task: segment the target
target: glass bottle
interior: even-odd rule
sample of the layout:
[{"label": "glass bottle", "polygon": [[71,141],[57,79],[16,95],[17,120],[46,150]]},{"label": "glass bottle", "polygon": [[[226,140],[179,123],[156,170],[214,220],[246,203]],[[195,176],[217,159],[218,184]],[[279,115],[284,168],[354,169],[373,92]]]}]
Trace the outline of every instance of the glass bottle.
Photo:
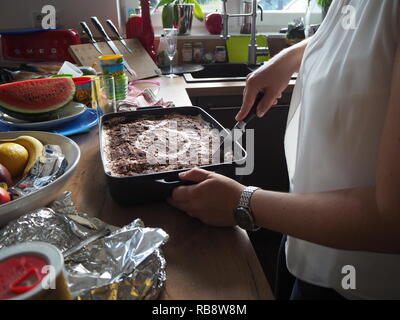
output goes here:
[{"label": "glass bottle", "polygon": [[154,39],[154,31],[151,20],[150,13],[149,0],[141,0],[142,18],[142,33],[139,38],[140,41],[145,49],[153,60],[155,63],[157,59],[157,55],[155,50]]},{"label": "glass bottle", "polygon": [[142,33],[142,17],[140,11],[140,9],[135,9],[135,13],[131,14],[126,24],[126,32],[127,38],[139,38],[139,37]]}]

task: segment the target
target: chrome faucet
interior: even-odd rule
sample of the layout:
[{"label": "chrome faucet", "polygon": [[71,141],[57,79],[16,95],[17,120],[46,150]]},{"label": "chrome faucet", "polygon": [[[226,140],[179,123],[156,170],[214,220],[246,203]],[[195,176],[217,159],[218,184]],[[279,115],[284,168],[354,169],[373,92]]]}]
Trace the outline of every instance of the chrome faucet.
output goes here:
[{"label": "chrome faucet", "polygon": [[252,17],[251,30],[251,37],[250,42],[248,48],[248,65],[257,65],[257,56],[266,56],[270,53],[267,47],[258,47],[256,43],[256,30],[257,8],[261,9],[261,22],[263,18],[263,8],[258,5],[258,0],[252,0],[252,12],[248,13],[234,14],[227,14],[227,0],[222,0],[223,4],[223,9],[222,13],[223,21],[223,30],[222,38],[226,40],[230,37],[228,34],[228,21],[229,17]]}]

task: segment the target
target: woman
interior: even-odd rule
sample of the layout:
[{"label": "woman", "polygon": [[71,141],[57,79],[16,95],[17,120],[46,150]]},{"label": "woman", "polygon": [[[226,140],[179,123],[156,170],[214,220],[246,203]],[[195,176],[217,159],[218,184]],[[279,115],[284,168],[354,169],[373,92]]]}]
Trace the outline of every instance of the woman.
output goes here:
[{"label": "woman", "polygon": [[[299,72],[291,103],[285,140],[285,146],[291,189],[289,194],[258,190],[248,192],[250,215],[256,225],[287,234],[286,251],[286,265],[296,279],[292,298],[317,298],[321,295],[350,298],[389,299],[400,298],[400,195],[400,108],[400,0],[335,0],[318,32],[311,38],[283,51],[248,77],[242,107],[236,118],[240,120],[245,117],[259,92],[265,94],[256,111],[261,118],[285,89],[293,72]],[[181,179],[194,181],[199,184],[175,188],[170,200],[171,204],[208,224],[219,226],[232,226],[237,224],[233,214],[242,200],[245,186],[223,176],[198,169],[181,174]]]}]

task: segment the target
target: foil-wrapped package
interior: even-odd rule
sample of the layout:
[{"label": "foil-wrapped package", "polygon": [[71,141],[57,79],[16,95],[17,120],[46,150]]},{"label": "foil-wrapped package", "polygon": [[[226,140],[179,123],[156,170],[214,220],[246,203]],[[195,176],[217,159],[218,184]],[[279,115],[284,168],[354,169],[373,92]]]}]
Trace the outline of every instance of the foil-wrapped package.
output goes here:
[{"label": "foil-wrapped package", "polygon": [[23,242],[32,241],[43,241],[53,244],[63,253],[65,260],[66,279],[72,294],[76,299],[126,299],[130,300],[147,299],[154,299],[159,295],[166,278],[165,268],[166,264],[160,247],[168,240],[168,236],[161,228],[145,228],[140,218],[122,228],[109,225],[94,217],[78,212],[71,200],[70,193],[66,191],[61,198],[53,203],[51,207],[38,209],[15,220],[6,225],[0,232],[0,249]]},{"label": "foil-wrapped package", "polygon": [[[123,228],[115,231],[108,236],[95,241],[68,257],[65,262],[68,273],[68,281],[73,284],[70,288],[73,294],[83,299],[101,298],[106,299],[148,299],[156,297],[157,288],[165,281],[165,261],[158,249],[168,237],[164,231],[160,229],[145,228],[141,220],[137,219]],[[91,288],[90,293],[86,288]],[[147,259],[146,263],[142,263]]]},{"label": "foil-wrapped package", "polygon": [[58,145],[50,145],[48,144],[44,146],[42,155],[34,164],[27,175],[14,186],[10,188],[14,199],[27,195],[44,187],[49,184],[63,174],[68,164],[62,151]]}]

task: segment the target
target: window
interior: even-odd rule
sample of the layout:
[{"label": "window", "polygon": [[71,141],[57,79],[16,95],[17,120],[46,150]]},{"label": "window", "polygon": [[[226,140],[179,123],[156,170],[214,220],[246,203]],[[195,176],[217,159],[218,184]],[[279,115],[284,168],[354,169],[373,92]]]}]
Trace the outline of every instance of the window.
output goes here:
[{"label": "window", "polygon": [[150,0],[150,8],[154,8],[158,4],[159,0]]},{"label": "window", "polygon": [[259,3],[264,9],[265,10],[283,10],[283,8],[289,3],[293,1],[291,0],[263,0],[259,1]]},{"label": "window", "polygon": [[216,10],[220,11],[222,1],[220,0],[197,0],[198,2],[201,6],[203,11],[206,12],[215,12]]},{"label": "window", "polygon": [[[213,12],[220,9],[221,5],[221,0],[197,0],[197,1],[201,6],[204,12]],[[150,7],[153,8],[158,4],[160,0],[150,0]]]},{"label": "window", "polygon": [[[264,8],[263,21],[260,20],[260,15],[258,15],[257,22],[257,28],[258,32],[274,33],[279,32],[280,29],[287,26],[289,22],[297,18],[304,17],[308,6],[309,1],[312,8],[312,13],[311,22],[316,24],[321,22],[321,10],[316,4],[316,0],[260,0],[259,4]],[[206,14],[217,10],[221,12],[222,0],[197,0]],[[121,13],[121,20],[126,22],[127,14],[129,8],[136,8],[140,5],[139,0],[119,0]],[[227,5],[228,13],[234,14],[242,12],[243,0],[228,0]],[[239,33],[242,18],[229,18],[229,33]],[[157,10],[152,16],[153,25],[157,34],[161,32],[162,28],[161,23],[161,10]],[[202,23],[193,18],[192,35],[199,34],[207,34],[203,23]],[[150,3],[153,8],[159,3],[159,0],[150,0]]]},{"label": "window", "polygon": [[259,32],[277,32],[281,28],[287,27],[288,23],[299,18],[304,18],[307,10],[311,10],[310,23],[317,24],[321,22],[321,8],[316,4],[316,0],[260,0],[259,3],[264,9],[263,17],[263,21],[258,20],[257,24]]},{"label": "window", "polygon": [[[259,3],[264,9],[265,10],[278,10],[286,12],[305,12],[307,9],[309,0],[260,0]],[[313,6],[313,3],[310,3],[311,6]]]}]

